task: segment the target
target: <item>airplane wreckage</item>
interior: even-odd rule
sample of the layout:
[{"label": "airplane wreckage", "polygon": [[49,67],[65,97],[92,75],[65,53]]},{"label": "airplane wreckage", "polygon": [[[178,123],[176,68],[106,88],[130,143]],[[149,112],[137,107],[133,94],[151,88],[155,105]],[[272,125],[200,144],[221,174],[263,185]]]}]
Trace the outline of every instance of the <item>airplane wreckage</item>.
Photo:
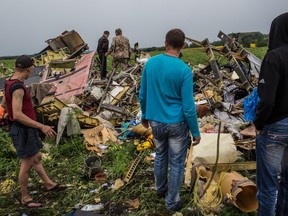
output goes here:
[{"label": "airplane wreckage", "polygon": [[[126,71],[117,71],[115,67],[107,74],[108,80],[100,80],[100,62],[95,51],[87,52],[88,46],[75,30],[64,32],[60,35],[45,42],[49,45],[34,57],[35,65],[32,76],[25,81],[31,93],[39,121],[51,125],[57,125],[57,145],[66,127],[67,135],[76,134],[82,132],[85,138],[86,148],[102,154],[107,150],[103,147],[109,140],[116,142],[120,139],[125,140],[131,133],[148,138],[137,146],[138,151],[153,147],[153,137],[150,130],[143,128],[140,123],[140,108],[137,96],[140,85],[142,68],[149,57],[142,54],[137,50],[137,59],[134,65],[130,65]],[[215,206],[222,202],[230,202],[244,212],[251,212],[256,210],[258,205],[256,197],[256,184],[234,171],[241,170],[252,170],[256,168],[255,161],[250,161],[242,163],[236,162],[239,148],[245,151],[255,150],[255,130],[244,112],[245,102],[257,84],[261,62],[258,58],[244,48],[236,41],[220,31],[218,37],[224,42],[224,46],[219,48],[211,45],[208,39],[198,41],[187,37],[185,41],[201,46],[208,56],[207,65],[190,65],[194,74],[194,96],[197,107],[198,120],[203,139],[200,146],[191,147],[187,162],[185,177],[185,185],[192,187],[197,184],[195,194],[207,187],[206,195],[201,196],[197,201],[200,205],[205,202]],[[123,181],[128,182],[131,178],[141,157],[137,157]],[[221,134],[221,138],[218,143],[221,147],[219,157],[215,155],[217,145],[211,145]],[[0,82],[0,90],[4,88],[5,77]],[[216,168],[220,174],[214,176]],[[205,164],[205,166],[195,166],[195,164]],[[219,63],[222,58],[226,64]],[[207,179],[201,184],[194,181],[203,181]],[[206,142],[209,148],[203,147]],[[207,168],[212,169],[212,174]],[[215,199],[216,191],[218,195]]]}]

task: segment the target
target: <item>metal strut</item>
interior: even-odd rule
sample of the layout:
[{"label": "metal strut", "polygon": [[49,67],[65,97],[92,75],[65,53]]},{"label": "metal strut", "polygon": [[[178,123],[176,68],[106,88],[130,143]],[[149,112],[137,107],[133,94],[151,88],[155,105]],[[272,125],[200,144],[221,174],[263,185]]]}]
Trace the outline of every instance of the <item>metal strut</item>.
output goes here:
[{"label": "metal strut", "polygon": [[129,170],[124,178],[124,182],[128,183],[131,179],[138,165],[142,158],[144,151],[143,151],[139,153],[136,158],[133,162],[129,169]]}]

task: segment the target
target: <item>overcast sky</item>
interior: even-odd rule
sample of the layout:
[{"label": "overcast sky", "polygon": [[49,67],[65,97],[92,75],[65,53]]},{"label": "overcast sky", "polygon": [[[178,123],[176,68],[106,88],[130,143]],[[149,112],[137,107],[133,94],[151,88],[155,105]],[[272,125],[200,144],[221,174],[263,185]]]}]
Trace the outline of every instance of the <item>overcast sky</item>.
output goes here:
[{"label": "overcast sky", "polygon": [[187,36],[200,41],[208,37],[212,41],[218,40],[217,35],[220,29],[223,33],[259,31],[268,34],[271,22],[274,18],[284,12],[288,12],[288,0],[282,0],[196,0],[93,0],[21,0],[2,0],[0,8],[0,18],[1,22],[0,29],[0,56],[31,54],[37,53],[47,46],[45,40],[56,37],[66,30],[74,30],[78,32],[83,39],[88,45],[91,50],[95,50],[98,39],[102,34],[104,30],[109,30],[111,34],[109,38],[111,42],[116,28],[121,28],[124,36],[129,37],[131,46],[138,41],[141,48],[163,45],[166,32],[172,28],[179,28],[183,30]]}]

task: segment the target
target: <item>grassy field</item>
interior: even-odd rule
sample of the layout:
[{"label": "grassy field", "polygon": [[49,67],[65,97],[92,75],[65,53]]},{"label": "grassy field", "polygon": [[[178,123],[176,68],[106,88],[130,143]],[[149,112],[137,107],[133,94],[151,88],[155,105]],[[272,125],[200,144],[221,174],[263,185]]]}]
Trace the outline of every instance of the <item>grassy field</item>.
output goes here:
[{"label": "grassy field", "polygon": [[[182,59],[186,62],[190,62],[192,65],[199,64],[207,64],[208,62],[206,53],[205,53],[203,48],[187,48],[182,51],[183,55]],[[247,48],[250,52],[257,56],[258,58],[263,59],[264,56],[267,50],[267,47],[260,47],[258,48]],[[2,63],[5,67],[10,69],[10,71],[13,70],[14,64],[15,64],[15,60],[0,60],[0,64]],[[112,60],[111,56],[108,56],[107,61],[107,67],[108,71],[112,69]],[[164,50],[163,52],[157,51],[148,53],[152,56],[162,53],[164,53]],[[129,63],[131,64],[135,64],[134,58],[134,54],[132,54],[131,59]],[[3,73],[3,69],[0,68],[0,73]],[[217,54],[216,57],[220,57]]]},{"label": "grassy field", "polygon": [[[208,63],[208,58],[203,48],[187,48],[182,50],[183,57],[182,58],[185,62],[189,62],[193,65],[198,64],[203,64],[207,65]],[[261,47],[257,48],[247,48],[248,51],[252,53],[256,56],[262,60],[267,50],[267,47]],[[160,52],[154,51],[156,52],[151,52],[150,55],[153,56],[164,52]],[[215,51],[215,56],[217,60],[220,57]]]},{"label": "grassy field", "polygon": [[[208,58],[203,48],[186,48],[182,50],[183,58],[182,56],[183,61],[188,62],[189,62],[193,65],[200,64],[208,65]],[[267,47],[259,47],[254,48],[247,48],[247,50],[262,60],[267,51]],[[111,63],[112,65],[112,60],[111,56],[108,56],[107,61],[107,65],[108,71],[112,69]],[[220,58],[220,54],[215,53],[215,57],[217,60],[220,59],[220,63],[226,62],[227,64],[227,60],[224,58]],[[164,53],[164,51],[154,51],[148,53],[152,56],[154,56],[158,54]],[[134,54],[132,54],[131,59],[129,62],[131,65],[135,63],[134,58]]]},{"label": "grassy field", "polygon": [[0,65],[2,63],[4,67],[6,67],[12,69],[13,69],[15,62],[15,60],[0,60]]},{"label": "grassy field", "polygon": [[15,60],[0,60],[0,77],[10,75],[12,72],[13,74],[14,63],[15,65]]}]

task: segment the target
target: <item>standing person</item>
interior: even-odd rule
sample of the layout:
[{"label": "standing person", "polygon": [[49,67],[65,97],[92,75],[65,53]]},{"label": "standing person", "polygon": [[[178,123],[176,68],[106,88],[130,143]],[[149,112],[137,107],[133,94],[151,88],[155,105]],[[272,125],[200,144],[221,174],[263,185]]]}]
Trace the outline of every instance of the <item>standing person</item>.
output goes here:
[{"label": "standing person", "polygon": [[101,80],[105,79],[106,78],[107,70],[107,58],[105,54],[107,53],[109,46],[109,42],[108,38],[110,34],[110,32],[105,30],[102,36],[98,41],[97,52],[99,56],[101,64]]},{"label": "standing person", "polygon": [[106,56],[110,54],[111,54],[112,58],[113,58],[112,62],[112,66],[113,68],[117,67],[118,64],[122,70],[126,70],[128,66],[128,61],[130,58],[131,53],[131,49],[129,39],[123,36],[122,34],[122,30],[119,28],[118,27],[115,31],[115,36],[112,41],[111,46],[107,53],[106,52]]},{"label": "standing person", "polygon": [[135,57],[134,58],[136,64],[137,60],[138,58],[139,60],[141,53],[141,51],[137,48],[139,48],[139,44],[137,41],[134,45],[133,53],[134,51],[135,55]]},{"label": "standing person", "polygon": [[[191,142],[189,128],[192,133],[194,145],[198,144],[201,138],[198,127],[196,110],[193,95],[193,85],[192,71],[179,57],[181,49],[184,47],[185,35],[180,29],[172,29],[166,35],[165,45],[166,49],[166,53],[150,58],[143,69],[139,97],[142,113],[142,123],[144,127],[148,128],[150,122],[156,148],[156,156],[154,164],[154,170],[156,194],[160,197],[164,197],[168,190],[168,194],[165,199],[166,206],[169,211],[176,211],[182,208],[179,194],[181,186],[183,182],[184,175],[185,161],[188,147]],[[170,164],[170,169],[169,182],[167,177],[168,171],[168,164]]]},{"label": "standing person", "polygon": [[[276,216],[288,216],[288,93],[288,13],[284,13],[273,20],[270,28],[268,50],[264,58],[261,66],[258,84],[258,92],[260,100],[256,110],[256,116],[254,123],[257,131],[256,142],[256,156],[257,166],[256,173],[257,186],[258,190],[257,197],[259,202],[258,215],[263,216],[270,216],[274,215],[276,198],[277,194]],[[280,170],[280,180],[277,179]]]},{"label": "standing person", "polygon": [[21,160],[21,164],[18,179],[19,177],[20,188],[22,197],[20,203],[28,207],[40,207],[43,205],[33,200],[28,193],[27,187],[28,185],[29,173],[32,168],[34,169],[44,182],[44,190],[47,191],[66,189],[66,185],[61,185],[54,182],[48,177],[41,162],[41,155],[39,151],[43,146],[36,129],[40,129],[47,137],[54,137],[57,133],[49,126],[36,122],[36,114],[33,106],[31,97],[28,90],[23,82],[32,74],[33,60],[27,56],[24,55],[17,58],[15,63],[14,74],[6,81],[5,88],[5,95],[2,101],[2,106],[7,110],[9,118],[13,123],[11,130],[11,137],[18,156]]}]

